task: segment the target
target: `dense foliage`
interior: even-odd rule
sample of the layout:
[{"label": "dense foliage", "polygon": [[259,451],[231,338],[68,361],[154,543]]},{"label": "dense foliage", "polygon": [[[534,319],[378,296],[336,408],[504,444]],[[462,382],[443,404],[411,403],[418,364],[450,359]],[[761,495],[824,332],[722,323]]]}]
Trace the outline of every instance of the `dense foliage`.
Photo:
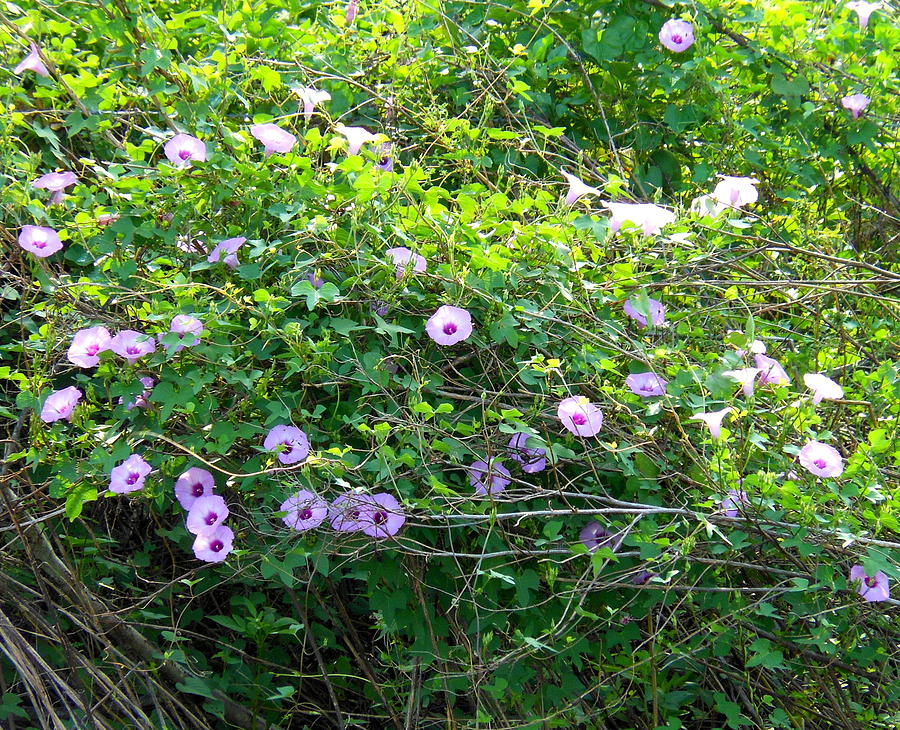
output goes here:
[{"label": "dense foliage", "polygon": [[805,1],[507,0],[313,2],[308,0],[50,2],[26,0],[0,14],[2,203],[0,411],[4,429],[0,571],[0,724],[5,728],[647,728],[893,728],[900,725],[897,583],[900,578],[900,305],[897,10]]}]

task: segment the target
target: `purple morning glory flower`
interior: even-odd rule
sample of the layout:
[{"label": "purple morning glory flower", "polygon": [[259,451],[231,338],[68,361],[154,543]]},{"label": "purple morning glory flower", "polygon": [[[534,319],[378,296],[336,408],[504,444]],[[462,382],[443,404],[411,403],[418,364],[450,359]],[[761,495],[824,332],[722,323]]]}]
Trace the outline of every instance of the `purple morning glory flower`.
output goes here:
[{"label": "purple morning glory flower", "polygon": [[867,575],[862,565],[856,565],[851,568],[849,579],[850,583],[858,583],[858,593],[868,602],[878,602],[890,599],[889,578],[882,570],[877,572],[872,576]]},{"label": "purple morning glory flower", "polygon": [[624,534],[616,534],[611,532],[604,527],[597,521],[591,521],[581,529],[579,536],[580,541],[586,546],[589,552],[594,552],[600,548],[608,548],[615,551],[619,548],[624,538]]},{"label": "purple morning glory flower", "polygon": [[416,273],[423,273],[426,269],[427,264],[425,258],[405,247],[397,247],[386,250],[385,254],[390,257],[396,269],[396,276],[399,280],[403,275],[409,271]]},{"label": "purple morning glory flower", "polygon": [[155,351],[156,348],[154,339],[140,332],[132,330],[123,330],[116,334],[110,341],[110,349],[114,352],[132,363],[145,356]]},{"label": "purple morning glory flower", "polygon": [[691,23],[678,19],[670,19],[664,23],[659,32],[659,39],[662,45],[669,50],[678,53],[685,51],[694,43],[694,36],[693,27]]},{"label": "purple morning glory flower", "polygon": [[109,491],[122,494],[139,490],[143,488],[146,476],[152,471],[152,467],[139,455],[133,453],[124,462],[111,469]]},{"label": "purple morning glory flower", "polygon": [[714,199],[722,206],[738,209],[758,201],[758,192],[755,186],[760,182],[757,178],[720,175],[721,180],[716,186],[712,194]]},{"label": "purple morning glory flower", "polygon": [[48,173],[38,178],[31,183],[32,187],[36,189],[46,189],[52,192],[51,200],[51,204],[58,204],[62,202],[65,188],[75,184],[78,179],[74,172],[69,171]]},{"label": "purple morning glory flower", "polygon": [[190,167],[193,161],[203,162],[208,158],[205,144],[199,138],[186,134],[180,133],[175,135],[164,144],[164,153],[169,162],[176,167]]},{"label": "purple morning glory flower", "polygon": [[718,411],[712,412],[706,412],[695,415],[689,420],[695,420],[704,422],[708,427],[712,440],[718,440],[721,436],[722,422],[727,415],[731,413],[734,409],[729,406]]},{"label": "purple morning glory flower", "polygon": [[379,169],[388,172],[393,171],[394,161],[392,154],[392,146],[390,142],[386,142],[379,145],[378,156],[378,161],[375,166]]},{"label": "purple morning glory flower", "polygon": [[[174,352],[179,352],[186,347],[191,347],[200,343],[200,336],[203,332],[203,323],[198,319],[192,316],[184,314],[179,314],[172,318],[170,325],[170,332],[178,334],[181,342],[175,346]],[[161,341],[165,335],[160,333],[159,338]]]},{"label": "purple morning glory flower", "polygon": [[633,585],[638,586],[647,584],[657,574],[646,570],[641,570],[632,577],[631,581]]},{"label": "purple morning glory flower", "polygon": [[426,324],[426,333],[438,344],[444,346],[454,345],[468,338],[473,330],[471,315],[467,310],[451,305],[442,305],[429,319]]},{"label": "purple morning glory flower", "polygon": [[602,205],[611,212],[610,229],[615,234],[625,223],[641,229],[644,235],[655,235],[660,233],[662,227],[676,221],[676,217],[674,213],[654,204],[635,204],[603,201]]},{"label": "purple morning glory flower", "polygon": [[561,173],[568,183],[569,188],[564,201],[566,205],[572,205],[580,198],[585,195],[602,195],[601,191],[597,188],[589,186],[576,176],[561,169]]},{"label": "purple morning glory flower", "polygon": [[[665,321],[665,308],[661,302],[652,298],[648,298],[651,322],[655,326],[662,325]],[[625,314],[636,321],[644,327],[648,326],[647,319],[644,315],[637,311],[635,307],[638,299],[628,299],[623,306]]]},{"label": "purple morning glory flower", "polygon": [[775,359],[763,354],[759,353],[754,356],[756,366],[760,371],[758,377],[760,385],[772,384],[773,385],[788,385],[792,382],[783,367]]},{"label": "purple morning glory flower", "polygon": [[264,155],[268,156],[274,153],[285,153],[290,152],[296,142],[296,137],[291,133],[272,123],[251,125],[250,129],[251,135],[264,145]]},{"label": "purple morning glory flower", "polygon": [[601,430],[603,422],[603,415],[601,409],[582,396],[572,396],[561,401],[558,407],[558,417],[567,430],[578,436],[585,437],[593,437]]},{"label": "purple morning glory flower", "polygon": [[726,517],[736,517],[738,516],[741,505],[749,505],[749,498],[745,491],[741,490],[730,490],[720,503]]},{"label": "purple morning glory flower", "polygon": [[50,77],[50,73],[41,59],[37,45],[33,41],[30,45],[30,53],[14,68],[13,73],[18,76],[22,74],[24,71],[29,70],[41,76]]},{"label": "purple morning glory flower", "polygon": [[174,490],[176,497],[181,505],[186,510],[190,510],[196,501],[201,498],[212,495],[215,487],[214,479],[211,473],[203,468],[191,467],[179,476],[175,483]]},{"label": "purple morning glory flower", "polygon": [[352,25],[358,13],[359,5],[360,0],[348,0],[348,2],[345,11],[345,21],[348,26]]},{"label": "purple morning glory flower", "polygon": [[303,114],[306,120],[310,120],[317,105],[326,101],[330,101],[331,97],[328,92],[310,87],[297,87],[293,89],[300,98],[303,103]]},{"label": "purple morning glory flower", "polygon": [[626,378],[626,384],[631,390],[635,394],[645,398],[660,396],[666,394],[667,381],[654,373],[650,372],[643,372],[631,374]]},{"label": "purple morning glory flower", "polygon": [[217,263],[221,260],[230,268],[236,268],[239,263],[237,256],[237,250],[248,240],[244,237],[235,237],[223,241],[216,245],[209,254],[207,261],[210,263]]},{"label": "purple morning glory flower", "polygon": [[867,28],[871,14],[875,11],[881,8],[883,4],[880,2],[868,2],[864,0],[854,0],[845,4],[846,8],[857,13],[859,26],[863,30]]},{"label": "purple morning glory flower", "polygon": [[798,457],[800,464],[813,474],[819,477],[827,478],[840,476],[844,469],[842,456],[833,446],[817,441],[811,440],[802,447]]},{"label": "purple morning glory flower", "polygon": [[281,505],[279,511],[288,513],[282,518],[285,525],[300,532],[318,527],[326,518],[328,514],[328,502],[309,490],[300,490],[285,500]]},{"label": "purple morning glory flower", "polygon": [[[144,386],[144,390],[138,395],[136,399],[125,406],[128,412],[136,408],[142,409],[148,406],[148,400],[156,381],[151,377],[146,376],[140,378],[139,382]],[[117,402],[120,404],[124,403],[124,398],[120,397]]]},{"label": "purple morning glory flower", "polygon": [[99,354],[110,349],[112,337],[106,328],[101,326],[80,329],[74,336],[67,353],[67,357],[70,362],[80,367],[89,368],[96,367],[99,363]]},{"label": "purple morning glory flower", "polygon": [[540,447],[528,447],[527,442],[531,435],[524,432],[519,432],[512,436],[508,444],[508,448],[512,459],[520,464],[524,473],[536,473],[545,469],[547,462],[545,449]]},{"label": "purple morning glory flower", "polygon": [[306,433],[300,429],[290,425],[277,425],[270,430],[264,441],[264,448],[269,451],[277,451],[277,459],[284,464],[293,464],[303,460],[309,455],[309,442]]},{"label": "purple morning glory flower", "polygon": [[480,460],[473,462],[467,470],[469,475],[470,483],[474,488],[476,496],[485,496],[489,494],[493,495],[502,492],[510,483],[510,473],[506,467],[495,459],[491,459],[490,464]]},{"label": "purple morning glory flower", "polygon": [[363,533],[374,538],[384,538],[395,535],[404,524],[406,520],[404,510],[396,498],[391,494],[383,492],[372,495],[360,495],[364,508],[359,519],[360,528]]},{"label": "purple morning glory flower", "polygon": [[367,495],[351,492],[338,496],[329,507],[329,517],[332,528],[338,531],[345,532],[361,531],[365,525],[364,521],[366,512],[371,506]]},{"label": "purple morning glory flower", "polygon": [[71,421],[71,417],[76,406],[84,394],[75,386],[68,386],[70,387],[55,391],[48,396],[44,401],[40,416],[41,420],[48,424],[59,420],[64,420]]},{"label": "purple morning glory flower", "polygon": [[861,93],[846,96],[841,99],[842,106],[851,112],[854,119],[858,119],[861,115],[863,111],[867,108],[871,101],[869,97]]},{"label": "purple morning glory flower", "polygon": [[390,308],[388,304],[384,302],[380,301],[372,302],[371,307],[372,312],[383,318],[387,316],[390,312]]},{"label": "purple morning glory flower", "polygon": [[21,230],[18,237],[18,243],[20,247],[40,258],[45,258],[59,251],[63,246],[58,234],[54,229],[48,227],[29,225],[24,225]]},{"label": "purple morning glory flower", "polygon": [[229,510],[223,498],[219,495],[211,494],[195,499],[188,512],[186,523],[187,530],[195,535],[213,531],[222,524],[229,514]]},{"label": "purple morning glory flower", "polygon": [[310,283],[315,289],[319,289],[323,286],[325,282],[323,278],[315,273],[311,271],[305,276]]},{"label": "purple morning glory flower", "polygon": [[339,123],[335,126],[335,130],[346,138],[348,145],[348,156],[359,154],[363,144],[375,141],[378,136],[361,127],[349,127]]},{"label": "purple morning glory flower", "polygon": [[808,373],[803,376],[804,383],[807,387],[814,391],[813,403],[817,404],[824,400],[838,400],[844,398],[844,392],[842,387],[837,383],[823,374],[815,373]]},{"label": "purple morning glory flower", "polygon": [[214,530],[198,534],[193,542],[193,551],[197,559],[209,562],[222,562],[233,549],[234,532],[226,525],[220,525]]}]

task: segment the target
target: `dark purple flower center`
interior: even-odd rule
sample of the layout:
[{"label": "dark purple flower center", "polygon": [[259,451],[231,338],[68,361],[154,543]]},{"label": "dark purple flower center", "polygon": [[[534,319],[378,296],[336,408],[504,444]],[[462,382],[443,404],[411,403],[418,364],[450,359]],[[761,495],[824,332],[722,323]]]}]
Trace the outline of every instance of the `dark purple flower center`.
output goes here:
[{"label": "dark purple flower center", "polygon": [[292,443],[286,441],[281,444],[283,448],[282,454],[289,454],[293,451],[293,447]]},{"label": "dark purple flower center", "polygon": [[574,413],[572,418],[573,423],[579,426],[585,425],[587,422],[587,418],[584,414],[580,413]]},{"label": "dark purple flower center", "polygon": [[304,509],[300,511],[298,515],[299,519],[305,521],[311,519],[313,515],[312,511],[308,508],[304,508]]},{"label": "dark purple flower center", "polygon": [[821,469],[825,469],[827,465],[827,462],[823,459],[820,458],[813,461],[813,463],[817,468]]},{"label": "dark purple flower center", "polygon": [[391,158],[387,157],[382,157],[379,163],[383,167],[388,165]]},{"label": "dark purple flower center", "polygon": [[89,356],[93,356],[97,354],[99,350],[99,345],[95,344],[90,344],[86,349],[86,354]]},{"label": "dark purple flower center", "polygon": [[126,346],[126,353],[130,355],[138,355],[142,352],[136,344]]},{"label": "dark purple flower center", "polygon": [[679,45],[683,42],[683,37],[679,34],[673,34],[672,36],[672,40],[674,44]]},{"label": "dark purple flower center", "polygon": [[192,153],[187,149],[179,151],[178,156],[181,160],[186,160],[192,157]]},{"label": "dark purple flower center", "polygon": [[209,512],[205,518],[204,521],[207,525],[211,526],[217,521],[218,517],[217,513],[213,512]]},{"label": "dark purple flower center", "polygon": [[387,521],[388,516],[386,512],[382,511],[376,511],[373,516],[373,520],[375,524],[380,525]]},{"label": "dark purple flower center", "polygon": [[649,382],[642,385],[640,389],[644,392],[651,392],[651,391],[655,390],[655,386],[651,383],[650,384]]},{"label": "dark purple flower center", "polygon": [[42,249],[46,246],[47,242],[43,239],[34,239],[33,244],[36,248],[41,249]]},{"label": "dark purple flower center", "polygon": [[361,515],[361,511],[358,509],[354,509],[349,512],[349,517],[353,520],[355,521],[359,519]]},{"label": "dark purple flower center", "polygon": [[224,547],[223,541],[217,539],[212,542],[209,547],[212,551],[217,553],[221,551]]},{"label": "dark purple flower center", "polygon": [[866,586],[872,588],[870,587],[875,587],[877,584],[877,580],[875,577],[871,576],[866,576],[865,580],[864,581]]},{"label": "dark purple flower center", "polygon": [[456,333],[458,328],[456,324],[452,322],[446,322],[443,327],[444,334],[448,335],[452,335]]},{"label": "dark purple flower center", "polygon": [[125,481],[128,485],[132,485],[136,484],[140,477],[139,473],[134,472],[130,472],[127,476]]},{"label": "dark purple flower center", "polygon": [[195,497],[201,497],[204,492],[204,488],[202,484],[198,482],[193,485],[191,490],[191,494]]}]

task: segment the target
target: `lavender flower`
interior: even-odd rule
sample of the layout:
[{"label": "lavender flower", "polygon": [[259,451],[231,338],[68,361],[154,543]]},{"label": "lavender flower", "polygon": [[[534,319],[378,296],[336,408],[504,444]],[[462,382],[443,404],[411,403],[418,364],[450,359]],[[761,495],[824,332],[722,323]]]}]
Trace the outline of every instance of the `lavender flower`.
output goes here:
[{"label": "lavender flower", "polygon": [[59,420],[71,421],[71,417],[76,406],[84,394],[75,386],[68,386],[70,387],[55,391],[48,396],[44,401],[40,416],[41,420],[48,424]]},{"label": "lavender flower", "polygon": [[197,559],[209,562],[222,562],[233,549],[234,532],[226,525],[219,525],[214,531],[197,534],[193,544],[193,551]]},{"label": "lavender flower", "polygon": [[851,112],[854,119],[858,119],[871,102],[869,97],[861,93],[846,96],[841,99],[842,106]]},{"label": "lavender flower", "polygon": [[65,188],[75,184],[78,179],[74,172],[69,171],[48,173],[38,178],[31,183],[31,186],[36,189],[45,189],[51,191],[51,204],[58,204],[62,202]]},{"label": "lavender flower", "polygon": [[25,224],[22,228],[18,237],[18,243],[20,247],[40,258],[45,258],[59,251],[63,246],[58,234],[53,228]]},{"label": "lavender flower", "polygon": [[801,465],[816,476],[825,478],[836,477],[842,474],[844,469],[842,456],[834,447],[812,439],[801,448],[798,458]]},{"label": "lavender flower", "polygon": [[396,268],[396,276],[399,280],[403,275],[409,271],[416,273],[423,273],[426,269],[427,264],[425,258],[405,247],[397,247],[386,250],[386,255],[390,257]]},{"label": "lavender flower", "polygon": [[348,144],[348,148],[347,152],[349,156],[358,154],[365,143],[372,142],[376,140],[378,136],[361,127],[349,127],[340,123],[335,126],[335,130],[346,138]]},{"label": "lavender flower", "polygon": [[[179,352],[186,347],[191,347],[200,343],[200,337],[203,333],[203,323],[198,319],[192,316],[183,314],[179,314],[172,318],[170,325],[170,332],[175,333],[179,335],[180,343],[175,346],[174,352]],[[161,342],[165,334],[160,334],[159,338]]]},{"label": "lavender flower", "polygon": [[539,447],[528,447],[527,442],[531,435],[524,432],[519,432],[512,436],[508,444],[509,453],[511,458],[522,466],[522,470],[526,473],[536,473],[544,470],[547,464],[546,453],[546,449]]},{"label": "lavender flower", "polygon": [[107,329],[101,326],[80,329],[74,336],[67,353],[68,360],[75,365],[86,368],[96,367],[99,363],[99,354],[110,349],[112,339]]},{"label": "lavender flower", "polygon": [[631,390],[635,394],[644,398],[660,396],[666,394],[667,381],[654,373],[650,372],[643,372],[631,374],[626,378],[626,384]]},{"label": "lavender flower", "polygon": [[471,316],[467,310],[449,305],[442,305],[429,319],[426,324],[426,333],[438,344],[444,346],[450,346],[467,339],[473,331]]},{"label": "lavender flower", "polygon": [[[135,400],[127,404],[125,407],[128,412],[136,408],[142,409],[148,406],[148,400],[156,381],[151,377],[146,376],[140,378],[139,382],[145,387]],[[118,401],[120,404],[124,403],[124,398],[120,397]]]},{"label": "lavender flower", "polygon": [[301,532],[318,527],[326,518],[328,514],[328,503],[322,498],[308,490],[300,490],[291,496],[282,503],[279,511],[288,513],[282,518],[286,526],[297,531]]},{"label": "lavender flower", "polygon": [[303,103],[303,115],[308,122],[311,119],[315,108],[318,104],[331,100],[331,96],[327,91],[316,89],[312,87],[298,87],[293,89],[300,98]]},{"label": "lavender flower", "polygon": [[329,507],[329,517],[332,528],[341,532],[361,531],[365,525],[364,521],[366,512],[371,506],[366,495],[350,492],[337,497]]},{"label": "lavender flower", "polygon": [[347,26],[352,25],[358,13],[360,0],[348,0],[345,11],[345,21]]},{"label": "lavender flower", "polygon": [[804,383],[807,387],[814,391],[813,403],[817,404],[824,400],[838,400],[844,398],[844,392],[842,387],[837,383],[823,374],[813,373],[808,373],[803,376]]},{"label": "lavender flower", "polygon": [[223,498],[219,495],[211,494],[196,498],[189,509],[186,521],[187,530],[195,535],[214,531],[229,516],[229,510]]},{"label": "lavender flower", "polygon": [[859,26],[863,31],[867,28],[871,14],[875,11],[881,8],[883,4],[880,2],[867,2],[863,0],[854,0],[845,4],[846,8],[857,13]]},{"label": "lavender flower", "polygon": [[123,494],[139,490],[143,488],[146,476],[152,471],[152,467],[139,455],[133,453],[123,462],[111,470],[109,490],[115,493]]},{"label": "lavender flower", "polygon": [[291,133],[272,123],[251,125],[250,129],[251,135],[264,145],[264,154],[268,156],[274,153],[285,153],[290,152],[296,142],[296,137]]},{"label": "lavender flower", "polygon": [[879,571],[871,576],[867,575],[862,565],[856,565],[851,568],[849,579],[850,583],[858,583],[858,593],[868,602],[878,602],[890,599],[889,579],[885,572]]},{"label": "lavender flower", "polygon": [[216,245],[209,254],[207,260],[210,263],[218,263],[221,259],[228,267],[233,269],[237,267],[239,263],[237,255],[237,250],[248,240],[244,237],[235,237],[223,241]]},{"label": "lavender flower", "polygon": [[792,382],[783,367],[774,359],[763,354],[759,353],[755,355],[755,363],[760,372],[758,378],[760,385],[770,384],[775,385],[788,385]]},{"label": "lavender flower", "polygon": [[603,422],[603,415],[600,409],[583,396],[570,396],[559,403],[557,415],[564,427],[575,435],[583,437],[593,437],[601,430]]},{"label": "lavender flower", "polygon": [[603,193],[597,188],[589,186],[576,176],[561,169],[561,173],[568,183],[569,188],[564,201],[566,205],[572,205],[580,198],[585,195],[600,195]]},{"label": "lavender flower", "polygon": [[164,154],[170,163],[179,168],[191,167],[193,161],[203,162],[208,158],[205,144],[199,139],[191,135],[180,133],[175,135],[164,144]]},{"label": "lavender flower", "polygon": [[723,371],[722,375],[736,381],[741,384],[744,395],[747,397],[753,396],[755,380],[760,371],[758,368],[743,368],[743,369]]},{"label": "lavender flower", "polygon": [[[650,320],[654,326],[662,325],[665,321],[665,308],[661,302],[652,298],[648,298],[649,306]],[[634,298],[626,301],[623,307],[625,314],[645,327],[649,326],[645,315],[637,311],[636,306],[638,299]]]},{"label": "lavender flower", "polygon": [[734,410],[730,407],[725,408],[714,412],[706,412],[695,415],[689,420],[696,420],[704,422],[708,427],[712,440],[718,440],[721,436],[722,420]]},{"label": "lavender flower", "polygon": [[30,45],[30,53],[14,68],[13,73],[17,76],[28,70],[45,77],[50,77],[50,73],[40,57],[39,50],[36,44],[32,42]]},{"label": "lavender flower", "polygon": [[203,468],[191,467],[179,476],[175,483],[174,490],[176,497],[184,510],[190,510],[198,499],[212,495],[215,487],[214,479],[211,473]]},{"label": "lavender flower", "polygon": [[725,516],[734,518],[738,516],[741,505],[749,505],[749,499],[747,493],[742,490],[730,490],[720,503]]},{"label": "lavender flower", "polygon": [[374,538],[384,538],[395,535],[405,523],[406,518],[403,508],[395,497],[388,493],[383,492],[372,495],[360,495],[365,507],[359,520],[362,533]]},{"label": "lavender flower", "polygon": [[496,459],[492,459],[489,463],[480,460],[473,462],[467,470],[469,475],[470,483],[474,490],[476,496],[494,495],[503,491],[510,483],[510,473],[506,467]]},{"label": "lavender flower", "polygon": [[633,585],[638,586],[644,585],[648,583],[654,576],[655,578],[657,574],[646,570],[641,570],[632,577],[631,581]]},{"label": "lavender flower", "polygon": [[132,330],[123,330],[116,334],[110,341],[110,349],[114,352],[132,363],[145,356],[155,351],[156,348],[154,339],[140,332]]},{"label": "lavender flower", "polygon": [[284,464],[293,464],[306,459],[309,453],[309,442],[306,433],[300,429],[293,426],[283,425],[277,425],[270,430],[264,441],[264,448],[269,451],[277,451],[277,459]]},{"label": "lavender flower", "polygon": [[315,289],[320,289],[325,283],[324,279],[314,271],[307,272],[306,278]]},{"label": "lavender flower", "polygon": [[669,50],[678,53],[685,51],[694,43],[694,36],[693,27],[691,23],[678,19],[670,19],[664,23],[659,32],[659,39],[661,44]]},{"label": "lavender flower", "polygon": [[588,551],[592,553],[601,548],[608,548],[615,551],[619,548],[624,538],[623,534],[616,534],[611,532],[604,527],[597,521],[591,521],[581,529],[579,536],[580,541],[587,547]]},{"label": "lavender flower", "polygon": [[640,228],[644,235],[656,235],[660,233],[663,226],[675,222],[676,218],[675,214],[659,206],[651,204],[637,204],[610,202],[605,201],[601,204],[611,212],[610,229],[613,233],[617,232],[625,223]]}]

